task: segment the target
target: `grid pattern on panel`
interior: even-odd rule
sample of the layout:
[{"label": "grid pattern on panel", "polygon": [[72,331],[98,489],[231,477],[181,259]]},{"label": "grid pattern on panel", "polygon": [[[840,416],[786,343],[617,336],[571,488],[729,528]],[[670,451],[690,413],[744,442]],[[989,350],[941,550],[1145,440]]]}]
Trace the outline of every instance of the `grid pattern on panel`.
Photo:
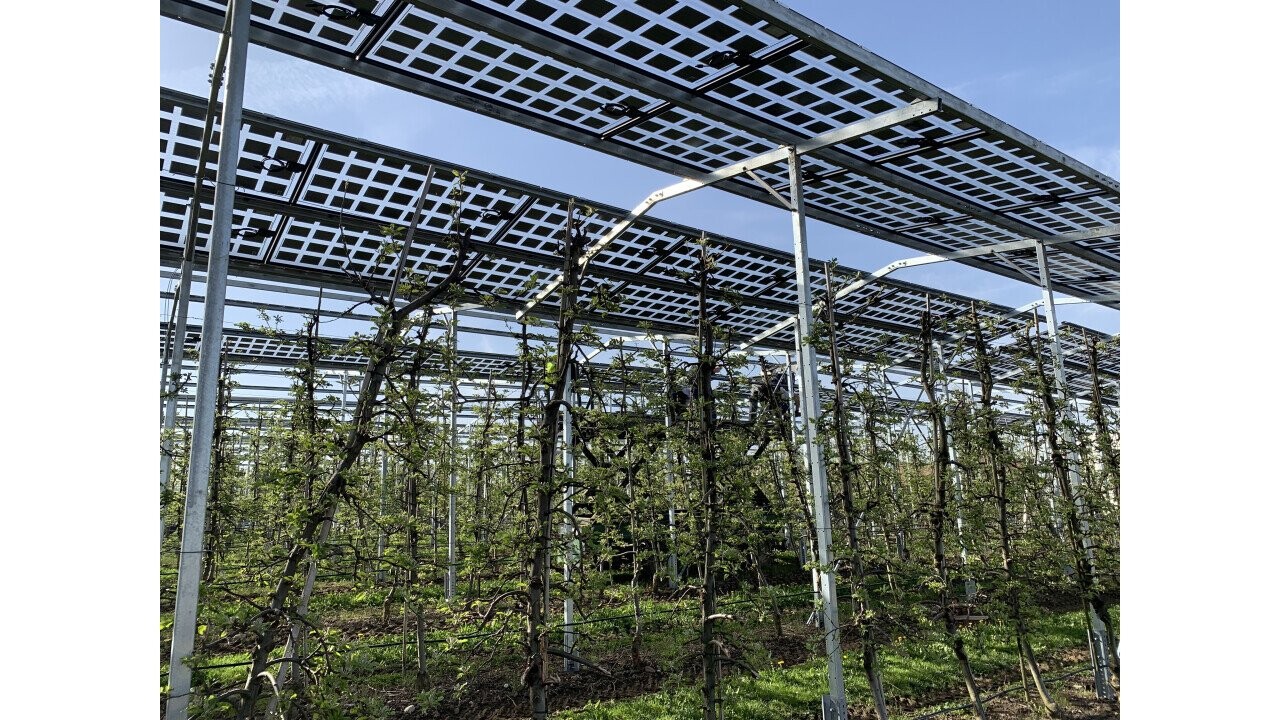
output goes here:
[{"label": "grid pattern on panel", "polygon": [[[843,51],[806,44],[783,29],[785,15],[741,7],[733,0],[465,0],[467,22],[452,19],[448,4],[438,10],[381,0],[360,17],[341,17],[297,1],[260,0],[254,4],[254,24],[269,31],[262,41],[288,38],[315,47],[314,60],[327,55],[358,72],[384,78],[388,72],[400,74],[408,87],[448,87],[492,108],[507,108],[516,121],[546,130],[549,122],[568,129],[587,145],[606,147],[643,162],[660,158],[703,169],[717,168],[774,147],[768,127],[804,138],[925,97],[927,88],[904,88],[884,70],[868,67]],[[894,180],[870,181],[844,173],[839,156],[870,164],[1006,218],[1011,223],[1051,234],[1118,223],[1118,193],[1002,135],[1000,129],[976,125],[945,105],[939,112],[822,152],[833,164],[810,158],[814,173],[833,173],[811,189],[810,205],[875,232],[888,232],[939,249],[961,249],[1010,235],[984,219],[958,223],[954,212],[898,187]],[[404,216],[405,179],[393,167],[391,184],[369,183],[370,196],[357,200],[377,217]],[[249,139],[245,152],[300,163],[313,149],[285,134]],[[511,21],[556,50],[551,54],[489,32],[472,10]],[[287,195],[283,179],[242,167],[240,180],[259,192]],[[185,138],[182,162],[189,171],[194,118],[173,119],[172,136]],[[659,86],[699,96],[699,111],[660,100]],[[167,0],[166,5],[202,7],[220,14],[226,4],[212,0]],[[742,127],[720,119],[708,106],[721,106],[749,119]],[[622,77],[648,74],[655,82],[626,84],[610,78],[609,65]],[[609,103],[627,105],[626,120],[605,113]],[[1009,262],[988,258],[976,261],[1010,272]],[[574,62],[584,52],[594,56],[590,63]],[[737,180],[730,186],[742,191],[752,186]],[[373,38],[371,30],[394,7]]]},{"label": "grid pattern on panel", "polygon": [[[553,121],[595,132],[601,131],[613,121],[601,111],[604,104],[621,100],[624,94],[615,83],[585,72],[569,63],[548,58],[491,35],[485,35],[457,22],[437,16],[415,7],[408,7],[390,30],[373,47],[368,56],[411,75],[433,81],[485,98],[499,101]],[[649,104],[653,99],[633,92],[637,103]]]},{"label": "grid pattern on panel", "polygon": [[721,122],[674,107],[654,117],[627,128],[613,136],[617,141],[707,171],[711,171],[774,149],[777,145],[755,135],[737,130]]},{"label": "grid pattern on panel", "polygon": [[[715,100],[802,135],[811,136],[908,103],[924,96],[842,56],[806,47],[740,73],[710,67],[713,47],[730,47],[738,54],[724,60],[728,66],[790,41],[789,34],[724,2],[657,3],[640,1],[575,3],[529,0],[481,0],[477,3],[493,12],[512,14],[543,34],[590,49],[623,66],[635,64],[650,73],[693,89],[709,80]],[[890,137],[916,145],[916,152],[900,153],[901,147],[883,139],[859,139],[853,146],[878,146],[879,152],[870,153],[896,172],[974,202],[998,209],[1023,204],[1048,195],[1069,195],[1094,190],[1087,180],[1063,168],[1055,167],[1003,138],[981,138],[981,130],[945,111],[892,130]],[[708,118],[671,109],[619,136],[668,156],[705,166],[706,144],[717,139],[703,135]],[[1091,212],[1067,207],[1041,209],[1028,221],[1057,233],[1108,221]],[[943,141],[977,130],[977,136],[952,147]],[[662,139],[679,140],[680,148],[662,144]],[[715,78],[736,75],[723,83]],[[741,151],[740,137],[733,144]]]},{"label": "grid pattern on panel", "polygon": [[459,371],[462,375],[474,377],[486,376],[505,377],[517,377],[520,369],[514,357],[493,354],[462,351],[458,354]]},{"label": "grid pattern on panel", "polygon": [[[327,13],[318,11],[309,0],[254,0],[251,15],[253,23],[284,30],[306,39],[310,42],[341,51],[354,51],[371,31],[371,20],[382,16],[395,0],[379,0],[375,3],[367,2],[353,2],[339,3],[329,0],[324,5],[340,5],[351,10],[363,6],[366,14],[351,17],[341,10],[333,10]],[[227,3],[216,0],[186,0],[191,4],[207,7],[221,14],[226,12]]]},{"label": "grid pattern on panel", "polygon": [[[167,246],[178,248],[183,248],[190,199],[169,194],[161,190],[160,195],[160,243],[162,247]],[[205,241],[201,238],[197,238],[198,244]]]},{"label": "grid pattern on panel", "polygon": [[[237,188],[275,195],[289,196],[300,181],[296,169],[303,167],[314,143],[298,134],[277,129],[261,128],[252,122],[245,122],[240,139],[236,183]],[[205,112],[204,106],[190,106],[174,103],[162,98],[161,107],[161,175],[190,181],[195,176]],[[215,123],[206,163],[206,182],[211,186],[216,178],[221,131],[220,123]]]},{"label": "grid pattern on panel", "polygon": [[[807,206],[819,208],[888,230],[902,232],[953,214],[944,208],[929,201],[906,196],[900,191],[877,181],[849,174],[842,174],[805,182],[804,197]],[[786,168],[758,173],[775,188],[790,186]],[[804,160],[805,166],[829,172],[834,166],[809,157]]]},{"label": "grid pattern on panel", "polygon": [[925,218],[925,224],[913,228],[908,234],[923,241],[954,250],[960,250],[981,247],[997,243],[1023,239],[1020,235],[984,222],[946,212],[946,215],[931,221]]},{"label": "grid pattern on panel", "polygon": [[[508,240],[524,249],[554,258],[561,253],[566,222],[566,206],[561,202],[545,198],[538,198],[513,226]],[[598,227],[594,222],[588,220],[587,228]],[[559,260],[553,263],[559,272]]]},{"label": "grid pattern on panel", "polygon": [[513,302],[522,302],[532,296],[536,289],[531,287],[530,278],[537,278],[537,283],[545,282],[556,276],[558,270],[549,265],[541,265],[510,258],[482,254],[480,260],[466,277],[464,284],[482,296],[491,295],[496,298]]},{"label": "grid pattern on panel", "polygon": [[[233,361],[276,365],[300,363],[305,357],[305,348],[300,342],[227,327],[223,332],[223,349],[228,359]],[[482,376],[515,377],[519,369],[513,357],[491,353],[463,350],[458,352],[458,370],[465,376]],[[362,354],[335,352],[321,359],[327,365],[362,366],[368,361]],[[200,328],[188,328],[185,346],[189,352],[198,350],[201,336]],[[443,358],[437,353],[427,359],[426,366],[429,372],[439,374],[444,372]],[[328,337],[320,340],[333,348],[342,348],[347,342],[346,338]],[[163,322],[160,327],[160,349],[163,353],[167,326]]]},{"label": "grid pattern on panel", "polygon": [[[744,307],[729,314],[729,328],[735,341],[740,341],[752,337],[784,320],[792,316],[787,313],[775,310],[748,307]],[[787,340],[792,340],[788,335]]]},{"label": "grid pattern on panel", "polygon": [[[677,247],[695,240],[693,235],[642,220],[635,223],[629,231],[616,238],[611,245],[592,260],[592,266],[631,272],[638,272],[656,261],[665,271],[690,269],[673,264],[669,256],[662,256]],[[597,237],[602,233],[591,233]]]},{"label": "grid pattern on panel", "polygon": [[697,301],[693,295],[677,295],[668,291],[633,285],[627,289],[625,296],[618,301],[618,311],[615,315],[664,323],[680,327],[695,329],[697,314]]},{"label": "grid pattern on panel", "polygon": [[[309,183],[300,195],[300,202],[310,205],[339,208],[357,215],[394,223],[408,223],[426,178],[426,167],[419,167],[393,159],[372,156],[352,149],[336,148],[326,145],[320,155]],[[448,216],[439,206],[451,181],[437,173],[433,176],[428,195],[428,205],[424,206],[424,218],[442,228]]]},{"label": "grid pattern on panel", "polygon": [[[313,172],[299,199],[301,204],[335,209],[376,222],[407,225],[411,220],[426,177],[428,163],[389,157],[366,150],[326,143]],[[495,223],[486,211],[508,211],[520,200],[511,190],[471,177],[454,177],[454,169],[436,164],[423,208],[419,229],[438,234],[450,232],[455,205],[460,209],[459,219],[476,231],[477,236],[482,237],[494,229]]]},{"label": "grid pattern on panel", "polygon": [[[841,151],[875,165],[883,165],[897,158],[928,154],[946,148],[964,153],[973,150],[975,140],[983,135],[983,130],[975,127],[959,118],[949,117],[940,112],[897,125],[882,133],[856,138],[841,146]],[[822,75],[814,76],[810,70],[805,73],[816,81]]]},{"label": "grid pattern on panel", "polygon": [[764,23],[726,2],[673,3],[666,0],[637,0],[633,2],[615,2],[611,0],[583,0],[572,3],[541,0],[476,0],[476,4],[536,26],[542,31],[608,56],[622,58],[650,73],[666,76],[691,85],[704,80],[713,69],[707,64],[710,53],[728,51],[754,53],[777,42],[779,35]]},{"label": "grid pattern on panel", "polygon": [[862,326],[847,325],[842,328],[840,339],[840,345],[858,355],[865,357],[873,357],[877,355],[893,340],[892,336],[885,331]]},{"label": "grid pattern on panel", "polygon": [[388,279],[393,271],[396,257],[380,252],[387,239],[380,234],[339,228],[329,222],[291,219],[284,227],[272,259],[274,263],[341,273],[353,272],[369,277]]},{"label": "grid pattern on panel", "polygon": [[1118,262],[1120,261],[1120,240],[1118,235],[1113,237],[1100,238],[1079,243],[1082,246]]},{"label": "grid pattern on panel", "polygon": [[[1095,264],[1064,252],[1056,247],[1047,247],[1046,258],[1050,266],[1049,274],[1053,283],[1074,286],[1109,285],[1119,280],[1112,272]],[[1118,287],[1114,290],[1118,292]]]},{"label": "grid pattern on panel", "polygon": [[918,99],[917,95],[873,75],[836,56],[802,49],[751,71],[714,89],[713,94],[716,100],[751,114],[772,119],[805,136],[813,136],[907,104]]},{"label": "grid pattern on panel", "polygon": [[[749,303],[750,299],[765,298],[794,307],[799,302],[799,293],[796,285],[794,260],[784,259],[713,241],[712,250],[716,262],[715,277],[717,281],[734,288]],[[825,277],[820,274],[811,273],[810,281],[814,294],[825,290]]]},{"label": "grid pattern on panel", "polygon": [[1051,234],[1061,234],[1078,230],[1117,224],[1120,218],[1118,205],[1104,196],[1092,196],[1075,201],[1050,202],[1031,206],[1024,209],[1006,211],[1006,215],[1040,228]]},{"label": "grid pattern on panel", "polygon": [[884,294],[875,283],[863,287],[838,301],[834,309],[838,320],[851,316],[864,319],[871,319],[882,323],[902,327],[906,333],[913,328],[918,332],[920,318],[925,306],[925,299],[921,295],[902,293]]},{"label": "grid pattern on panel", "polygon": [[[233,217],[230,240],[231,257],[259,261],[263,259],[267,245],[282,219],[276,214],[248,207],[238,207],[233,210]],[[191,197],[161,192],[160,235],[161,246],[181,250],[184,245]],[[208,252],[208,241],[212,228],[212,202],[201,203],[197,224],[195,239],[197,252]]]},{"label": "grid pattern on panel", "polygon": [[941,148],[935,152],[908,155],[890,161],[885,165],[905,175],[928,183],[980,204],[995,208],[1028,202],[1036,197],[1052,193],[1073,194],[1089,189],[1081,178],[1068,176],[1064,171],[1038,166],[1029,159],[1013,154],[1008,141],[979,138],[962,146]]},{"label": "grid pattern on panel", "polygon": [[[236,257],[342,275],[352,272],[386,281],[395,261],[378,253],[386,239],[371,226],[399,218],[408,220],[430,159],[246,112],[246,137],[250,143],[286,137],[313,161],[296,186],[256,186],[238,193],[237,225],[263,230],[237,239]],[[465,177],[462,219],[475,225],[477,238],[491,238],[501,226],[506,232],[482,250],[464,284],[472,295],[512,302],[528,300],[542,283],[558,274],[567,198],[485,173],[457,168]],[[648,218],[637,223],[594,262],[615,274],[609,278],[589,277],[583,282],[583,296],[599,288],[613,291],[619,306],[608,319],[633,324],[645,321],[692,330],[696,319],[696,289],[687,274],[699,266],[698,231]],[[722,237],[708,238],[714,258],[712,309],[738,340],[748,338],[791,316],[797,299],[793,262],[789,256]],[[843,301],[836,311],[855,315],[846,327],[847,342],[870,354],[892,347],[905,347],[918,331],[918,320],[926,295],[933,298],[935,312],[943,313],[944,296],[907,284],[882,279]],[[439,241],[450,206],[447,195],[452,185],[449,167],[439,162],[425,208],[423,227],[410,251],[411,268],[425,273],[444,270],[455,252]],[[162,244],[176,245],[187,198],[162,194]],[[590,243],[625,216],[625,211],[578,201],[597,210],[581,224]],[[182,109],[169,114],[196,117],[199,99],[170,100]],[[825,292],[825,278],[820,270],[810,273],[815,295]],[[968,311],[967,301],[953,301],[955,312]],[[266,241],[273,236],[271,257],[262,257]],[[339,210],[351,221],[340,231]],[[841,267],[836,273],[844,278],[857,272]],[[636,276],[623,281],[616,276],[621,271]],[[510,214],[515,207],[525,208],[518,218]],[[201,233],[208,234],[207,211]],[[283,196],[292,191],[297,201]],[[774,342],[790,345],[785,337]],[[735,298],[742,306],[729,307]],[[974,228],[993,232],[987,225]]]}]

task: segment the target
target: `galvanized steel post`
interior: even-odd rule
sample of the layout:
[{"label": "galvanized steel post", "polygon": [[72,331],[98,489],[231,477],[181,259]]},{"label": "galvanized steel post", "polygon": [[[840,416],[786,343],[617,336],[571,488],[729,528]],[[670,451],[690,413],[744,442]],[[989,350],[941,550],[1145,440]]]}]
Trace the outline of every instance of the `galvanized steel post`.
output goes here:
[{"label": "galvanized steel post", "polygon": [[[1047,326],[1053,358],[1054,374],[1058,391],[1067,407],[1074,410],[1074,404],[1067,385],[1052,285],[1044,242],[1036,242],[1036,254]],[[1096,696],[1102,699],[1112,699],[1109,640],[1106,627],[1091,605],[1087,609],[1089,624],[1089,642],[1094,668]],[[1079,472],[1080,458],[1075,450],[1071,449],[1068,454],[1068,470],[1071,486],[1075,495],[1075,509],[1078,514],[1086,560],[1091,568],[1094,563],[1094,552],[1084,500],[1080,494],[1082,484]],[[1068,446],[1073,448],[1073,433],[1069,426],[1064,426],[1063,434]]]},{"label": "galvanized steel post", "polygon": [[797,326],[801,341],[798,358],[802,416],[811,482],[821,579],[825,650],[827,655],[829,691],[834,720],[844,720],[847,716],[839,627],[837,593],[830,549],[832,525],[828,500],[826,472],[822,446],[817,436],[820,411],[816,356],[810,340],[813,324],[804,199],[799,157],[792,145],[788,150],[788,166],[790,178],[791,216],[797,276],[798,303]]},{"label": "galvanized steel post", "polygon": [[232,15],[230,49],[227,66],[212,228],[209,240],[209,255],[192,435],[170,658],[169,695],[166,713],[167,720],[180,720],[186,717],[191,693],[191,670],[187,663],[193,653],[204,542],[205,518],[220,368],[222,335],[236,175],[240,144],[241,119],[251,0],[234,0],[228,10]]},{"label": "galvanized steel post", "polygon": [[[163,396],[160,485],[161,495],[169,487],[174,453],[172,434],[175,426],[178,394],[185,351],[190,295],[194,265],[195,236],[198,225],[201,192],[204,180],[207,155],[212,139],[216,100],[223,81],[223,74],[230,35],[230,16],[228,16],[215,58],[214,68],[210,78],[210,96],[197,163],[193,194],[184,230],[184,245],[170,326],[166,338],[165,354],[162,360],[162,377],[161,388]],[[160,540],[164,539],[164,521],[160,518]]]},{"label": "galvanized steel post", "polygon": [[[448,567],[445,584],[445,600],[452,601],[456,592],[457,572],[457,496],[456,491],[458,475],[457,469],[458,461],[458,384],[455,377],[450,377],[450,414],[449,429],[450,435],[448,513],[447,539]],[[456,370],[458,315],[456,308],[452,314],[449,333],[450,337],[450,353],[449,366],[451,370]]]},{"label": "galvanized steel post", "polygon": [[677,541],[677,532],[676,511],[674,498],[675,482],[675,462],[673,446],[673,400],[674,388],[670,370],[670,342],[663,337],[666,398],[664,404],[664,420],[666,433],[664,447],[668,493],[668,526],[669,544],[667,556],[668,577],[668,588],[674,592],[678,587],[679,581],[678,561],[676,549]]}]

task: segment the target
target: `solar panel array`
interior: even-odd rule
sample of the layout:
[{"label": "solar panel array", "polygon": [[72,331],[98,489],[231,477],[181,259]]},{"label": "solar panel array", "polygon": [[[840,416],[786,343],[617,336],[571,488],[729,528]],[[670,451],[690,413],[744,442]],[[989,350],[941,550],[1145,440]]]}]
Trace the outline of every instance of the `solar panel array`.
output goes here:
[{"label": "solar panel array", "polygon": [[[288,0],[259,0],[253,4],[251,40],[256,43],[681,175],[702,173],[928,97],[941,100],[941,111],[803,158],[809,216],[927,252],[962,250],[1004,241],[1119,225],[1119,183],[771,0],[387,0],[321,4]],[[1117,237],[1058,246],[1053,258],[1053,279],[1062,291],[1083,297],[1119,296],[1119,241]],[[161,0],[161,13],[215,30],[220,28],[226,3],[215,0]],[[1013,254],[963,261],[1023,281],[1036,274],[1035,256]],[[769,194],[749,180],[740,178],[721,184],[728,190],[769,203]],[[383,191],[414,189],[416,180],[390,170]],[[786,188],[786,168],[776,166],[759,172],[776,189]],[[295,228],[295,249],[302,258],[313,235]],[[281,139],[281,154],[308,152]]]},{"label": "solar panel array", "polygon": [[[246,111],[241,135],[232,252],[233,273],[277,272],[281,278],[311,277],[338,284],[362,277],[373,283],[389,283],[395,257],[383,251],[386,224],[408,225],[428,168],[435,168],[408,265],[413,272],[440,279],[454,255],[449,235],[454,212],[474,239],[475,259],[465,280],[468,299],[500,306],[518,307],[537,290],[530,278],[549,278],[558,273],[568,197],[517,181]],[[607,295],[614,305],[585,318],[673,333],[690,332],[696,308],[696,290],[683,274],[699,267],[699,230],[648,218],[641,220],[595,260],[581,288],[582,296]],[[707,238],[714,259],[712,307],[732,336],[742,341],[795,314],[794,262],[790,255],[722,237]],[[942,319],[969,313],[971,299],[884,278],[844,297],[835,307],[844,345],[864,360],[912,347],[926,301]],[[205,104],[198,97],[161,91],[160,126],[161,254],[172,260],[182,246]],[[581,222],[587,237],[598,237],[627,214],[624,210],[577,199],[595,212]],[[197,251],[205,252],[211,224],[211,193],[206,191],[197,231]],[[826,276],[815,262],[809,280],[820,294],[826,287]],[[995,320],[1008,313],[1004,307],[982,306],[978,313]],[[836,268],[837,287],[860,274],[856,269]],[[789,333],[772,339],[773,347],[792,347]],[[1001,332],[1015,332],[1020,320],[1004,319]],[[216,171],[216,135],[207,173]]]},{"label": "solar panel array", "polygon": [[[474,251],[463,283],[468,299],[501,308],[518,308],[559,271],[569,197],[517,181],[248,111],[243,116],[231,250],[231,273],[338,284],[365,281],[386,286],[393,272],[394,255],[385,251],[387,225],[408,226],[430,167],[434,169],[407,267],[424,278],[441,279],[455,254],[453,216],[468,231]],[[611,306],[586,313],[583,320],[670,333],[694,332],[698,295],[687,274],[700,266],[700,230],[645,217],[594,260],[581,286],[582,297],[608,296]],[[712,273],[711,307],[733,339],[742,341],[794,315],[798,300],[792,255],[717,235],[706,240],[716,265]],[[846,296],[836,306],[843,346],[864,360],[913,348],[926,302],[941,319],[968,314],[973,299],[885,278]],[[170,261],[179,254],[185,234],[205,103],[193,96],[163,89],[160,110],[161,254]],[[207,251],[219,138],[215,132],[196,233],[198,253]],[[577,207],[593,208],[580,227],[589,239],[598,237],[627,215],[627,211],[576,198]],[[1004,317],[1008,308],[980,305],[979,314],[1000,324],[1001,333],[1016,332],[1022,321]],[[821,263],[813,262],[810,279],[816,294],[827,289]],[[837,287],[863,273],[840,266],[834,270]],[[782,333],[765,343],[777,348],[794,348],[791,333]]]},{"label": "solar panel array", "polygon": [[[253,376],[271,376],[293,382],[287,371],[305,358],[305,341],[302,337],[229,327],[223,334],[224,357],[235,380],[230,397],[232,406],[262,406],[290,398],[292,393],[290,385],[254,383]],[[519,358],[508,355],[459,349],[456,360],[462,396],[476,398],[486,391],[489,382],[508,390],[518,387],[523,377]],[[321,403],[340,408],[342,375],[363,369],[366,358],[357,352],[337,352],[347,345],[349,338],[322,336],[317,339],[324,352],[316,364],[317,375],[327,383],[319,392],[334,399]],[[588,378],[606,388],[635,390],[639,383],[665,383],[660,369],[640,356],[632,355],[625,371],[617,363],[589,362],[579,366],[583,385]],[[918,399],[892,395],[877,397],[887,411],[893,415],[912,414],[919,415],[927,410],[927,404]],[[428,378],[441,377],[446,371],[443,359],[438,353],[429,351],[423,366]],[[184,348],[188,358],[199,349],[201,331],[199,327],[188,327]],[[1011,422],[1027,416],[1007,407],[1000,411],[1001,422]],[[195,395],[184,388],[179,394],[179,409],[185,412]],[[737,386],[745,403],[750,390],[750,381]],[[166,340],[167,324],[160,325],[160,344],[162,353]],[[851,403],[850,412],[857,415],[862,411],[857,403]],[[822,396],[830,402],[834,392],[824,388]],[[359,382],[348,385],[353,401]],[[898,383],[899,388],[916,389],[915,384]],[[773,372],[785,371],[782,366],[773,365]],[[188,362],[184,368],[194,372],[194,365]],[[357,379],[362,376],[356,373],[348,377]],[[677,363],[677,370],[686,364]],[[464,412],[461,417],[472,417]]]}]

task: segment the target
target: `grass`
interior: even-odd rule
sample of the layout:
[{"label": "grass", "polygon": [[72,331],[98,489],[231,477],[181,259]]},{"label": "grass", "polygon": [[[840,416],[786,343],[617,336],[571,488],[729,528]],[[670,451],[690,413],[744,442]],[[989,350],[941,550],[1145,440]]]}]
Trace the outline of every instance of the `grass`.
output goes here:
[{"label": "grass", "polygon": [[[726,637],[761,674],[755,679],[736,673],[724,684],[725,716],[740,720],[812,717],[826,686],[826,665],[815,659],[790,667],[757,642],[770,633],[766,599],[730,592],[720,599],[723,607],[739,616],[739,621],[726,626]],[[678,600],[643,596],[640,611],[646,616],[643,651],[668,677],[669,690],[629,699],[594,701],[583,708],[555,713],[556,720],[660,720],[701,716],[700,688],[679,671],[696,642],[697,597]],[[911,637],[895,637],[880,652],[883,680],[890,703],[912,699],[916,713],[928,704],[941,705],[963,694],[954,658],[941,629],[933,625]],[[345,647],[329,657],[338,676],[360,686],[363,694],[402,685],[400,634],[375,632],[333,639]],[[989,692],[1017,677],[1018,656],[1011,626],[995,620],[963,631],[970,658],[983,690]],[[631,607],[625,588],[610,588],[596,603],[580,646],[589,658],[628,647],[632,624]],[[385,590],[374,590],[347,582],[321,582],[311,609],[328,621],[380,617]],[[1039,656],[1046,657],[1067,648],[1084,648],[1083,622],[1079,611],[1045,615],[1032,622],[1032,642]],[[846,691],[852,711],[871,706],[859,651],[850,648],[844,656]],[[811,601],[806,587],[788,586],[775,588],[792,629]],[[243,683],[245,666],[197,670],[195,687],[216,687]],[[430,675],[454,675],[460,660],[452,643],[432,644]],[[214,603],[205,611],[209,630],[216,638],[234,614],[235,602]],[[500,642],[489,662],[516,667],[519,661],[515,637],[473,642]],[[448,628],[437,627],[426,634],[437,641],[477,631],[473,615]],[[248,661],[248,651],[198,657],[196,666],[221,665]],[[441,598],[429,598],[437,613],[450,614]],[[412,669],[415,654],[411,632],[408,638],[408,665]],[[811,646],[818,642],[815,634],[807,638]],[[167,675],[167,664],[162,667],[161,683]],[[401,615],[398,600],[392,614]],[[370,648],[387,642],[391,647]]]},{"label": "grass", "polygon": [[[776,667],[761,671],[759,679],[742,676],[728,678],[724,688],[724,717],[740,720],[778,720],[789,718],[809,720],[814,714],[827,685],[826,663],[815,660],[793,667]],[[941,630],[933,628],[923,636],[911,639],[901,638],[883,648],[880,656],[886,696],[920,698],[958,688],[961,682],[951,650]],[[702,703],[699,687],[682,688],[624,700],[591,703],[583,708],[555,713],[556,720],[676,720],[700,716]],[[1005,669],[1017,669],[1018,655],[1011,626],[994,623],[963,631],[973,667],[984,690],[993,689],[981,678]],[[1084,647],[1084,631],[1079,611],[1041,617],[1031,628],[1035,651],[1045,656],[1064,649]],[[846,651],[843,662],[847,696],[853,710],[862,705],[870,706],[869,691],[862,669],[860,653]]]}]

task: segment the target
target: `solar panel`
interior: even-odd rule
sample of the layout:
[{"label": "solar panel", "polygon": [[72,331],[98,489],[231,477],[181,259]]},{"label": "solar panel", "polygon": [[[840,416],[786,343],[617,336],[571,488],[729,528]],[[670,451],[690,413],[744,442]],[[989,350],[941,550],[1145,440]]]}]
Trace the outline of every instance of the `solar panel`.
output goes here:
[{"label": "solar panel", "polygon": [[[745,158],[927,97],[941,100],[939,112],[804,158],[809,216],[926,252],[956,251],[1003,241],[1118,225],[1119,183],[771,0],[589,0],[388,0],[346,3],[343,12],[297,1],[254,2],[251,38],[256,43],[680,175],[704,173]],[[1061,291],[1085,297],[1119,296],[1119,250],[1080,242],[1059,246],[1052,274]],[[217,31],[226,5],[214,0],[161,0],[161,13]],[[986,256],[962,261],[1022,281],[1036,274],[1034,257]],[[724,189],[769,203],[770,195],[748,179],[723,182]],[[775,188],[785,185],[785,168],[760,172]]]},{"label": "solar panel", "polygon": [[[231,257],[232,274],[334,285],[351,284],[357,279],[385,286],[391,277],[393,258],[384,251],[387,224],[407,225],[430,167],[434,169],[408,267],[423,276],[440,278],[455,253],[449,220],[455,213],[471,230],[475,258],[463,283],[468,301],[514,309],[533,296],[538,283],[556,275],[562,266],[560,247],[569,201],[594,209],[581,226],[588,237],[597,237],[624,217],[627,211],[453,164],[248,111],[244,112]],[[582,321],[671,333],[693,332],[698,297],[687,273],[698,266],[700,230],[645,217],[594,260],[580,290],[584,298],[607,293],[613,306],[584,313]],[[724,237],[708,235],[707,244],[716,261],[709,300],[731,338],[741,342],[793,315],[799,299],[794,284],[794,260],[789,254]],[[899,354],[913,346],[926,299],[939,317],[966,315],[974,300],[900,281],[882,279],[842,298],[834,308],[842,327],[840,342],[857,358]],[[192,162],[204,111],[202,99],[165,89],[161,94],[161,256],[171,261],[179,255],[189,205],[194,194]],[[211,191],[204,192],[197,250],[203,253],[210,225]],[[827,288],[822,263],[813,262],[809,278],[816,294]],[[980,304],[980,314],[994,320],[1006,315],[1010,309]],[[837,285],[865,273],[841,266],[834,271]],[[764,343],[783,350],[794,346],[785,333]],[[1017,319],[1000,320],[1005,333],[1017,329]]]}]

